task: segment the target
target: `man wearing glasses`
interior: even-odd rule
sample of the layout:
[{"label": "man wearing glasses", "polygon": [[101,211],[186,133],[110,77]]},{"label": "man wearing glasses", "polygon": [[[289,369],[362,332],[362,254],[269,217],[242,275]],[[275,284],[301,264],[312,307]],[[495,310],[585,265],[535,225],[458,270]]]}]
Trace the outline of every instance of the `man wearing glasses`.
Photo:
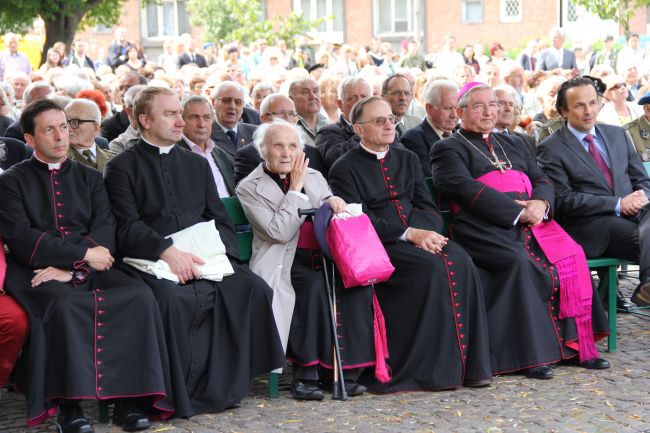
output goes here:
[{"label": "man wearing glasses", "polygon": [[65,108],[65,112],[69,127],[70,146],[67,155],[68,158],[79,162],[102,172],[107,161],[116,154],[110,151],[103,150],[96,145],[94,139],[99,135],[101,116],[98,106],[92,101],[85,99],[74,99]]},{"label": "man wearing glasses", "polygon": [[551,379],[554,374],[549,365],[563,360],[574,359],[584,368],[597,369],[609,368],[609,363],[600,357],[594,343],[609,333],[603,308],[592,284],[584,253],[554,220],[555,200],[553,184],[537,165],[534,158],[517,137],[493,132],[498,115],[499,104],[494,90],[484,83],[473,82],[465,85],[459,92],[457,112],[461,120],[460,129],[451,137],[439,141],[433,149],[431,162],[434,182],[438,191],[448,199],[454,218],[451,233],[471,256],[480,273],[487,312],[492,367],[495,374],[518,371],[532,379]]},{"label": "man wearing glasses", "polygon": [[443,221],[425,184],[418,157],[412,152],[394,147],[395,118],[388,103],[377,95],[356,102],[351,114],[351,124],[361,140],[359,146],[339,158],[331,168],[329,178],[332,191],[349,203],[361,203],[396,270],[388,281],[374,286],[386,321],[392,380],[385,384],[372,381],[366,383],[373,392],[387,392],[448,389],[463,386],[485,386],[491,383],[492,370],[490,364],[486,315],[477,271],[468,255],[456,244],[442,235]]},{"label": "man wearing glasses", "polygon": [[[273,93],[265,97],[260,105],[260,118],[263,123],[270,123],[277,119],[281,119],[291,123],[296,123],[298,119],[298,114],[295,110],[294,102],[286,96],[278,93]],[[256,147],[251,143],[237,151],[235,158],[235,184],[237,184],[250,173],[263,161]],[[327,179],[327,172],[320,155],[316,148],[312,146],[305,146],[304,151],[308,160],[309,167],[319,171]]]},{"label": "man wearing glasses", "polygon": [[411,84],[406,75],[398,73],[387,78],[382,84],[382,96],[387,100],[390,105],[393,116],[396,118],[396,139],[400,139],[403,134],[408,130],[418,125],[423,120],[411,115],[407,114],[414,96]]},{"label": "man wearing glasses", "polygon": [[252,136],[257,126],[240,122],[243,113],[245,102],[244,91],[240,84],[230,81],[224,81],[215,86],[212,92],[212,102],[216,118],[212,125],[212,133],[210,138],[229,155],[233,161],[237,150],[242,148],[246,144],[252,142]]}]

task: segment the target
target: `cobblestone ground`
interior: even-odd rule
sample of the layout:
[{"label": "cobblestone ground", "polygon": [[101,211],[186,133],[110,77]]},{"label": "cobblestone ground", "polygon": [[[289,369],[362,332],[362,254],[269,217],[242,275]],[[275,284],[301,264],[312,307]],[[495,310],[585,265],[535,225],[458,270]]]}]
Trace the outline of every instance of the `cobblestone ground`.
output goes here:
[{"label": "cobblestone ground", "polygon": [[[518,375],[498,376],[490,387],[479,389],[464,388],[453,391],[404,393],[389,395],[365,395],[343,402],[327,399],[321,402],[299,402],[291,399],[286,385],[287,375],[282,379],[280,399],[266,398],[264,382],[255,380],[251,396],[243,401],[241,408],[221,413],[196,416],[188,420],[175,420],[165,423],[157,423],[147,432],[184,433],[231,432],[270,432],[301,431],[318,433],[333,432],[445,432],[464,433],[475,432],[494,433],[529,432],[586,432],[603,433],[650,432],[650,318],[632,314],[620,314],[618,320],[618,351],[606,354],[604,342],[600,347],[602,353],[612,364],[612,369],[601,371],[586,370],[575,366],[561,365],[555,367],[555,378],[547,381],[532,380]],[[24,397],[5,391],[0,398],[0,432],[56,432],[51,421],[31,430],[24,426]],[[629,296],[639,280],[622,279],[623,292]],[[120,432],[118,427],[95,424],[95,433]],[[84,405],[86,414],[95,422],[98,416],[95,403]]]}]

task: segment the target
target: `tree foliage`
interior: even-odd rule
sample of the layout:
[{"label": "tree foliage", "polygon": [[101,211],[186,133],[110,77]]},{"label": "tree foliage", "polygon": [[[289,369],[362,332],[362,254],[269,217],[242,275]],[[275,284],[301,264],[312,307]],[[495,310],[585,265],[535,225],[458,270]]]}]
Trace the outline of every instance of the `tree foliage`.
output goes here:
[{"label": "tree foliage", "polygon": [[231,41],[238,40],[247,45],[260,38],[265,38],[271,45],[280,40],[284,40],[291,49],[295,45],[294,37],[311,31],[326,20],[322,18],[314,20],[308,20],[301,14],[292,13],[285,17],[277,16],[271,20],[264,20],[261,0],[189,0],[187,6],[190,13],[192,24],[203,27],[206,33],[204,39],[214,42]]},{"label": "tree foliage", "polygon": [[103,24],[110,27],[118,22],[120,17],[122,8],[127,0],[3,0],[0,4],[0,34],[10,31],[23,32],[31,27],[35,18],[40,17],[44,22],[46,38],[42,53],[42,59],[46,58],[45,53],[56,41],[63,41],[69,46],[72,42],[76,32],[90,25]]},{"label": "tree foliage", "polygon": [[629,25],[630,21],[635,14],[635,10],[650,5],[650,0],[571,0],[574,4],[583,6],[589,12],[605,20],[610,19],[614,21],[624,28],[625,32],[629,32]]}]

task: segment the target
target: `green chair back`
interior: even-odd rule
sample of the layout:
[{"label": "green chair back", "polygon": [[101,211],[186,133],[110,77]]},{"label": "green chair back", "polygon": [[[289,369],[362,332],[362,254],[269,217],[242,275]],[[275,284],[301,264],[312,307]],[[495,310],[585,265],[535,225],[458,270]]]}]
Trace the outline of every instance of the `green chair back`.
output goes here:
[{"label": "green chair back", "polygon": [[252,243],[253,235],[242,207],[237,196],[222,198],[222,202],[231,221],[235,227],[240,254],[240,259],[244,261],[249,261],[252,255]]}]

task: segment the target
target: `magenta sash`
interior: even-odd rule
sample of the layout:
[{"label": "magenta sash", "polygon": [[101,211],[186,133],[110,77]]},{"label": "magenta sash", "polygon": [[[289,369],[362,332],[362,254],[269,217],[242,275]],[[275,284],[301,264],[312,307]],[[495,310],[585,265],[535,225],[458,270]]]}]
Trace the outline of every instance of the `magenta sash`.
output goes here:
[{"label": "magenta sash", "polygon": [[[551,220],[531,227],[531,231],[548,260],[556,267],[560,282],[560,310],[559,317],[563,319],[570,317],[575,318],[579,342],[579,353],[581,362],[598,357],[599,353],[596,347],[592,330],[591,315],[593,288],[589,269],[583,249],[555,221]],[[526,192],[530,198],[532,194],[532,186],[527,174],[513,170],[509,170],[503,173],[495,170],[475,179],[500,192]]]},{"label": "magenta sash", "polygon": [[300,227],[299,236],[297,246],[297,248],[302,249],[321,250],[314,232],[313,222],[309,221],[304,221]]}]

